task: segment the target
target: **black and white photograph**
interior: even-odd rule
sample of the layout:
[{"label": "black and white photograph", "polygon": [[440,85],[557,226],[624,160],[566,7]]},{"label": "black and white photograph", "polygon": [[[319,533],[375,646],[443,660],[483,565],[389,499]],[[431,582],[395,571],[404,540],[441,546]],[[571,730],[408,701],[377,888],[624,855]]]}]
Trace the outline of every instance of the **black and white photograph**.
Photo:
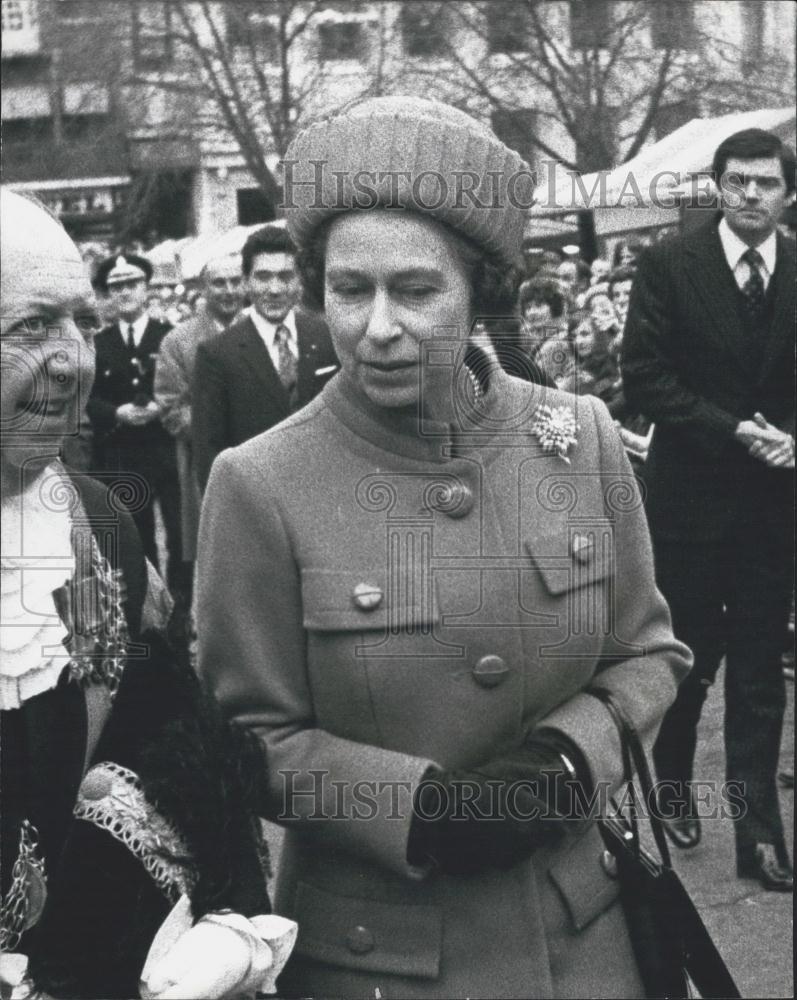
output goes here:
[{"label": "black and white photograph", "polygon": [[786,998],[793,997],[795,381],[797,7],[789,0],[2,0],[0,166],[0,997],[4,1000],[542,1000],[561,998]]}]

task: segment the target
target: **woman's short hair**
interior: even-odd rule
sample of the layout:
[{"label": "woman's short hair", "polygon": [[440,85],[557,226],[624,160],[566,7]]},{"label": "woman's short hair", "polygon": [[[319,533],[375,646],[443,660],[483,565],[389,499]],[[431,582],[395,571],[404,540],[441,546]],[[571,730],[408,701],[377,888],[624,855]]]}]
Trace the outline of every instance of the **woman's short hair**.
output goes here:
[{"label": "woman's short hair", "polygon": [[[513,316],[520,273],[518,269],[508,267],[439,220],[434,220],[444,231],[453,248],[464,264],[472,291],[471,307],[474,318],[493,319]],[[326,248],[330,227],[337,216],[332,216],[324,221],[314,234],[309,244],[297,253],[297,268],[303,285],[305,305],[317,311],[324,311],[324,277]]]},{"label": "woman's short hair", "polygon": [[787,193],[791,194],[795,189],[795,152],[775,134],[758,128],[752,128],[737,132],[725,139],[718,147],[713,158],[712,168],[715,181],[718,185],[730,158],[755,159],[775,157],[779,159],[786,185]]},{"label": "woman's short hair", "polygon": [[565,299],[560,286],[555,278],[550,278],[538,275],[522,283],[518,293],[518,303],[521,314],[529,303],[547,305],[550,309],[551,317],[558,319],[564,314],[565,306]]},{"label": "woman's short hair", "polygon": [[588,309],[593,301],[597,298],[602,296],[610,300],[610,287],[608,282],[604,281],[591,286],[583,295],[581,301],[582,308]]}]

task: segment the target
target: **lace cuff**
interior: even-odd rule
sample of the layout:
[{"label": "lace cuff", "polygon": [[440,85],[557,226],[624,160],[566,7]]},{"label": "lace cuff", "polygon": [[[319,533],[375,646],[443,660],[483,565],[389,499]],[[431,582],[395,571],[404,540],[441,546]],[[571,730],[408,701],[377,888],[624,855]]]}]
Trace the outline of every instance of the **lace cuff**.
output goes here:
[{"label": "lace cuff", "polygon": [[141,862],[170,901],[174,902],[190,889],[189,854],[179,834],[146,800],[139,780],[135,773],[115,763],[103,762],[91,768],[82,781],[74,810],[74,816],[105,830],[129,849]]}]

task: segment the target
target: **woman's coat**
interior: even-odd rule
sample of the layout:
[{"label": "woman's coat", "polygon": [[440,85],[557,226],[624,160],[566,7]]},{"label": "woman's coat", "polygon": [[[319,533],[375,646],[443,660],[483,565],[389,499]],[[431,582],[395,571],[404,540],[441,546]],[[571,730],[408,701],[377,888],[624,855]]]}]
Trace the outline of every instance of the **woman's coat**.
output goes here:
[{"label": "woman's coat", "polygon": [[[642,995],[613,881],[604,868],[602,843],[594,825],[572,821],[561,844],[511,869],[461,879],[407,865],[412,791],[429,767],[464,768],[519,744],[537,726],[553,727],[580,746],[599,790],[616,787],[621,770],[618,738],[608,713],[587,690],[595,678],[612,690],[640,731],[651,739],[688,666],[688,650],[673,638],[667,606],[655,588],[647,527],[637,485],[604,405],[493,374],[487,397],[474,405],[463,393],[456,425],[423,424],[357,402],[340,375],[314,402],[278,427],[218,457],[209,485],[200,529],[200,669],[231,717],[259,733],[268,754],[271,811],[288,829],[277,889],[277,909],[300,922],[298,947],[280,984],[283,994],[359,997],[519,997]],[[575,410],[580,431],[570,461],[543,452],[529,425],[542,402]]]}]

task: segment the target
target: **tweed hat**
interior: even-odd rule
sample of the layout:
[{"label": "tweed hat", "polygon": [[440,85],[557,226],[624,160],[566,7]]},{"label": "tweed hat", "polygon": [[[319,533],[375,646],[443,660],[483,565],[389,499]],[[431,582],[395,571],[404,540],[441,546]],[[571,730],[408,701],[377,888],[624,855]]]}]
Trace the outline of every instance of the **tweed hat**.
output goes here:
[{"label": "tweed hat", "polygon": [[533,202],[534,178],[526,163],[484,126],[465,113],[441,102],[412,97],[371,98],[306,128],[291,143],[284,158],[284,203],[289,231],[300,249],[307,246],[319,226],[328,218],[341,212],[382,208],[411,211],[430,216],[454,229],[508,265],[516,263],[520,255],[526,212]]},{"label": "tweed hat", "polygon": [[94,278],[94,286],[105,292],[113,285],[128,281],[139,280],[150,281],[153,273],[153,267],[149,260],[141,256],[132,254],[118,254],[104,260],[98,265]]}]

